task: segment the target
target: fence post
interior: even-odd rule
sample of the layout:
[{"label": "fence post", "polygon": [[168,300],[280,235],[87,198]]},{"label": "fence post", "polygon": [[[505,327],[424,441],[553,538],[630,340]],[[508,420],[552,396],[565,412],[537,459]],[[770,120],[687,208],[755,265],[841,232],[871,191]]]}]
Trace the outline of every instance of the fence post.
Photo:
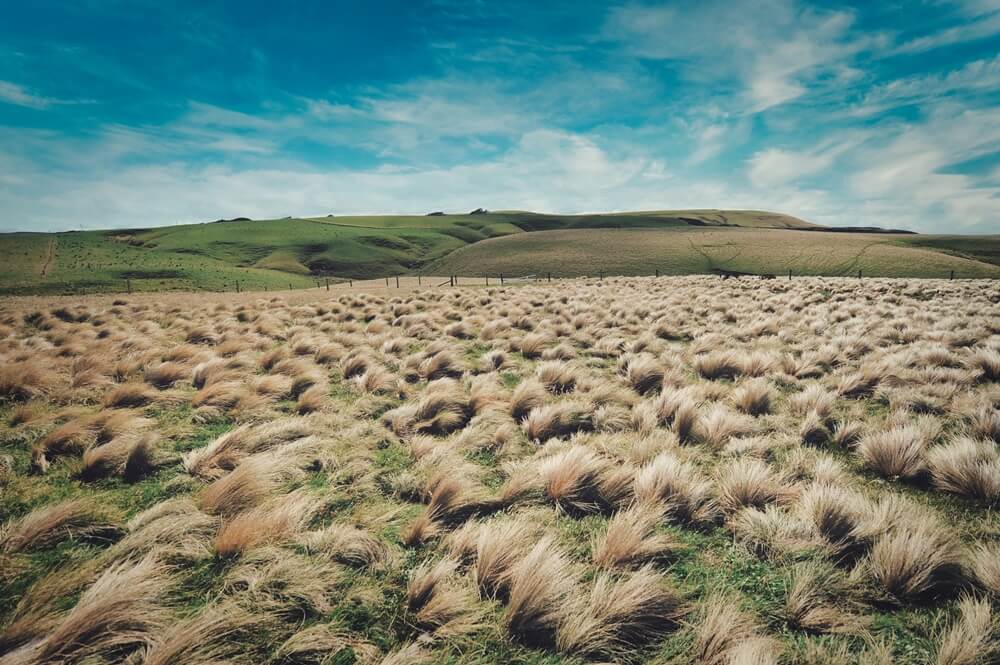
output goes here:
[{"label": "fence post", "polygon": [[400,284],[399,283],[399,278],[398,274],[395,278],[396,286],[396,288],[399,288]]},{"label": "fence post", "polygon": [[499,277],[501,285],[504,285],[504,278],[503,273],[500,273]]},{"label": "fence post", "polygon": [[860,268],[858,271],[858,279],[861,279],[862,277],[862,271]]},{"label": "fence post", "polygon": [[954,279],[954,275],[955,271],[953,270],[951,270],[949,279],[952,280]]},{"label": "fence post", "polygon": [[349,286],[352,287],[353,287],[353,279],[349,279]]},{"label": "fence post", "polygon": [[419,287],[422,283],[422,280],[421,275],[418,275],[418,285]]},{"label": "fence post", "polygon": [[454,286],[454,276],[450,276],[449,282],[449,286]]},{"label": "fence post", "polygon": [[791,280],[792,276],[792,272],[790,268],[788,271],[788,279]]},{"label": "fence post", "polygon": [[551,277],[551,273],[549,272],[547,276],[548,278],[548,282],[551,282],[552,278]]},{"label": "fence post", "polygon": [[488,286],[489,286],[489,278],[487,274],[485,278],[486,281],[485,285]]},{"label": "fence post", "polygon": [[325,280],[326,291],[329,291],[329,280],[327,277]]},{"label": "fence post", "polygon": [[599,273],[599,280],[602,281],[603,281],[603,271],[602,269]]},{"label": "fence post", "polygon": [[238,293],[240,293],[240,288],[239,281],[237,280],[235,281],[236,291]]},{"label": "fence post", "polygon": [[458,286],[459,282],[459,278],[456,274],[456,276],[454,276],[454,285],[457,286]]},{"label": "fence post", "polygon": [[131,280],[129,279],[126,280],[127,284],[127,293],[130,294],[132,293],[131,284]]},{"label": "fence post", "polygon": [[388,289],[389,286],[389,282],[388,277],[385,277],[385,284]]}]

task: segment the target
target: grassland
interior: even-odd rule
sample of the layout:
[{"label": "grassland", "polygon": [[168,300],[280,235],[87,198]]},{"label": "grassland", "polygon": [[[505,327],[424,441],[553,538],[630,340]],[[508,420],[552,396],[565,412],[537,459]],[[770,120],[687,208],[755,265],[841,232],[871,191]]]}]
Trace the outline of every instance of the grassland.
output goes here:
[{"label": "grassland", "polygon": [[55,234],[24,233],[0,235],[0,294],[119,292],[130,286],[135,290],[235,290],[237,281],[248,290],[301,288],[315,285],[317,278],[358,279],[413,273],[456,250],[495,237],[555,229],[626,228],[682,229],[694,224],[708,226],[734,224],[750,227],[808,227],[807,223],[788,216],[762,212],[705,210],[561,216],[512,211],[473,215],[290,218],[277,220],[233,221],[132,230],[72,232]]},{"label": "grassland", "polygon": [[994,315],[1000,287],[996,281],[815,278],[727,281],[704,277],[578,279],[506,288],[391,289],[263,294],[151,294],[8,298],[0,316],[0,665],[225,663],[542,665],[624,664],[984,665],[1000,658],[1000,512],[1000,326]]},{"label": "grassland", "polygon": [[[851,276],[861,270],[863,275],[883,277],[948,277],[953,270],[958,278],[1000,277],[1000,266],[981,260],[1000,245],[1000,237],[964,239],[886,234],[805,232],[792,230],[732,228],[716,229],[686,227],[668,230],[646,229],[600,229],[538,232],[488,240],[456,250],[425,268],[435,274],[476,275],[510,275],[548,274],[561,277],[585,275],[649,275],[657,271],[663,275],[699,274],[721,269],[758,274],[781,274]],[[964,247],[964,253],[936,251],[945,247]]]}]

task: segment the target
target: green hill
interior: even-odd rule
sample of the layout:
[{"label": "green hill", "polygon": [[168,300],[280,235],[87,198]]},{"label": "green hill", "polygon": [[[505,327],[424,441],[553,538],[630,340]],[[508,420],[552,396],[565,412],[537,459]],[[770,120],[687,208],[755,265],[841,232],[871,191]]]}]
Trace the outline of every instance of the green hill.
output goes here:
[{"label": "green hill", "polygon": [[470,275],[547,271],[556,274],[594,274],[599,271],[644,274],[657,271],[682,274],[724,267],[755,272],[781,272],[790,266],[798,272],[828,274],[868,266],[869,245],[925,246],[915,254],[895,253],[889,263],[912,275],[930,275],[954,269],[967,276],[995,276],[991,258],[997,256],[997,240],[966,242],[960,237],[808,233],[788,229],[823,231],[821,227],[787,215],[762,211],[680,210],[571,215],[508,211],[456,215],[327,217],[221,221],[147,229],[0,234],[0,293],[14,294],[143,290],[232,290],[238,281],[242,289],[282,289],[314,286],[317,280],[378,277],[409,273]]},{"label": "green hill", "polygon": [[571,276],[608,274],[612,275],[693,274],[724,270],[758,274],[781,274],[851,276],[859,272],[871,277],[949,277],[952,271],[960,278],[1000,278],[1000,266],[983,260],[1000,249],[1000,235],[976,238],[977,256],[968,251],[964,255],[950,249],[954,245],[964,246],[959,236],[916,236],[878,233],[806,232],[799,230],[767,228],[701,228],[689,226],[668,231],[653,229],[599,229],[537,232],[489,240],[457,250],[426,267],[429,273],[448,275],[536,275]]}]

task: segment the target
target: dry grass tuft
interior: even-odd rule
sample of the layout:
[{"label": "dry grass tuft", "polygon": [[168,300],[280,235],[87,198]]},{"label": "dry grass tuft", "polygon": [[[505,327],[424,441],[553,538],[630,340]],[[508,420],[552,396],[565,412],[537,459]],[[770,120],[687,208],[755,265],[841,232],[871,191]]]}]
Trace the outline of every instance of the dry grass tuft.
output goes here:
[{"label": "dry grass tuft", "polygon": [[772,394],[769,383],[765,379],[757,378],[741,384],[732,394],[733,403],[742,412],[752,416],[759,416],[767,413],[771,410]]},{"label": "dry grass tuft", "polygon": [[897,600],[904,601],[955,590],[966,582],[962,566],[964,560],[959,538],[950,530],[932,521],[911,518],[911,523],[899,525],[875,540],[865,563],[873,579]]},{"label": "dry grass tuft", "polygon": [[968,437],[958,437],[947,443],[933,448],[928,453],[928,463],[933,483],[940,490],[970,497],[994,504],[1000,502],[1000,451],[993,442],[978,441]]},{"label": "dry grass tuft", "polygon": [[544,459],[538,465],[537,473],[542,483],[545,496],[556,505],[558,510],[573,512],[593,512],[608,506],[601,487],[611,471],[611,463],[588,448],[581,446],[573,446],[561,452]]},{"label": "dry grass tuft", "polygon": [[268,544],[278,543],[289,539],[306,527],[312,519],[319,507],[316,498],[304,491],[300,490],[284,496],[272,499],[241,513],[222,526],[214,540],[215,551],[221,556],[228,557],[243,553],[253,548]]},{"label": "dry grass tuft", "polygon": [[733,511],[745,507],[762,508],[773,503],[788,503],[797,493],[796,488],[792,487],[780,473],[776,472],[766,463],[760,460],[748,459],[729,462],[719,471],[717,479],[719,504],[727,511]]},{"label": "dry grass tuft", "polygon": [[741,371],[740,356],[734,351],[714,351],[703,355],[696,356],[693,365],[696,372],[702,377],[713,380],[726,378],[731,379],[737,376]]},{"label": "dry grass tuft", "polygon": [[774,641],[761,635],[761,630],[755,620],[738,610],[738,602],[733,598],[715,596],[704,602],[701,621],[695,626],[693,651],[691,661],[699,665],[776,664],[778,660],[778,648]]},{"label": "dry grass tuft", "polygon": [[566,437],[577,432],[589,430],[593,427],[592,414],[584,403],[567,401],[534,408],[523,422],[524,429],[529,439],[538,442],[543,442],[551,438],[560,437]]},{"label": "dry grass tuft", "polygon": [[937,665],[983,665],[996,662],[1000,657],[1000,622],[994,615],[989,601],[968,596],[961,598],[958,604],[959,617],[939,635],[936,659]]},{"label": "dry grass tuft", "polygon": [[607,572],[598,573],[588,592],[566,605],[558,628],[557,643],[559,650],[577,654],[590,658],[623,658],[634,654],[637,648],[664,635],[674,627],[683,613],[683,602],[678,594],[668,589],[662,576],[648,565],[617,579]]},{"label": "dry grass tuft", "polygon": [[172,584],[167,567],[153,556],[148,556],[139,562],[124,562],[110,566],[81,596],[73,608],[60,622],[58,626],[37,645],[34,662],[43,663],[80,662],[90,657],[103,656],[124,652],[152,643],[167,627],[167,615],[162,604],[166,593]]},{"label": "dry grass tuft", "polygon": [[812,485],[802,493],[797,506],[797,512],[820,538],[830,546],[837,557],[848,557],[858,554],[867,544],[864,532],[865,519],[872,509],[866,499],[848,488],[824,483]]},{"label": "dry grass tuft", "polygon": [[379,652],[376,646],[359,639],[349,631],[341,629],[334,625],[320,623],[302,629],[283,642],[275,654],[279,662],[310,663],[323,663],[345,658],[353,658],[362,663],[373,663],[377,660]]},{"label": "dry grass tuft", "polygon": [[843,574],[832,567],[814,562],[805,562],[794,565],[786,579],[787,590],[786,599],[783,609],[785,620],[796,628],[815,633],[857,633],[863,629],[864,622],[844,611],[838,604],[851,595],[848,583]]},{"label": "dry grass tuft", "polygon": [[320,411],[329,400],[327,389],[321,385],[317,385],[309,388],[299,395],[296,404],[296,412],[301,415],[307,414]]},{"label": "dry grass tuft", "polygon": [[[570,392],[575,389],[578,381],[577,372],[571,364],[557,361],[550,361],[539,365],[536,372],[539,382],[550,392],[558,394]],[[523,410],[523,405],[519,405],[519,410]],[[534,406],[540,406],[540,402]]]},{"label": "dry grass tuft", "polygon": [[103,405],[108,408],[136,408],[145,406],[158,399],[158,393],[148,386],[140,383],[125,383],[107,392],[103,400]]},{"label": "dry grass tuft", "polygon": [[322,530],[305,534],[300,541],[308,552],[322,554],[340,563],[359,568],[374,568],[388,563],[391,559],[391,552],[385,542],[364,530],[351,526],[339,524],[332,524]]},{"label": "dry grass tuft", "polygon": [[662,453],[637,471],[634,478],[634,494],[636,503],[663,506],[668,519],[699,525],[706,525],[716,522],[718,515],[718,506],[713,497],[713,488],[711,482],[705,478],[695,466],[680,460],[668,453]]},{"label": "dry grass tuft", "polygon": [[633,567],[669,558],[686,547],[683,543],[665,534],[657,533],[657,528],[664,520],[664,505],[658,502],[654,504],[637,504],[617,513],[610,519],[604,532],[597,536],[592,543],[592,562],[599,567],[608,568]]},{"label": "dry grass tuft", "polygon": [[[701,415],[695,428],[697,438],[715,448],[721,448],[733,437],[748,433],[752,429],[747,417],[733,412],[720,404],[716,404],[711,407],[706,414]],[[680,416],[675,414],[675,424]],[[685,437],[680,437],[680,431],[678,437],[685,441]]]},{"label": "dry grass tuft", "polygon": [[983,381],[988,381],[995,382],[1000,381],[1000,351],[993,349],[984,349],[977,350],[969,355],[966,362],[969,367],[980,372]]},{"label": "dry grass tuft", "polygon": [[527,417],[531,411],[544,405],[546,400],[546,391],[544,386],[540,383],[529,379],[520,383],[514,390],[511,396],[510,405],[510,414],[517,421],[521,421]]},{"label": "dry grass tuft", "polygon": [[893,480],[897,479],[914,480],[924,475],[927,471],[925,453],[928,443],[926,432],[916,425],[907,425],[868,435],[862,438],[857,447],[857,453],[867,467],[877,472],[884,477]]},{"label": "dry grass tuft", "polygon": [[971,568],[979,585],[996,599],[1000,599],[1000,544],[994,543],[980,543],[973,551],[971,555]]},{"label": "dry grass tuft", "polygon": [[511,569],[509,575],[509,599],[504,618],[504,625],[510,634],[529,645],[536,646],[554,645],[555,635],[563,615],[567,601],[576,590],[577,574],[569,557],[557,547],[551,537],[543,537]]},{"label": "dry grass tuft", "polygon": [[31,362],[5,363],[0,369],[0,398],[7,400],[24,402],[42,396],[54,387],[58,381],[58,377],[52,372],[42,368]]},{"label": "dry grass tuft", "polygon": [[156,636],[153,644],[143,653],[142,665],[171,665],[182,663],[193,665],[210,665],[229,662],[244,655],[244,644],[251,637],[252,631],[265,627],[268,622],[266,618],[255,614],[230,601],[207,606],[195,617],[174,623],[161,634]]},{"label": "dry grass tuft", "polygon": [[104,541],[112,540],[121,533],[121,526],[111,518],[106,509],[87,499],[72,499],[57,504],[36,509],[4,529],[0,544],[0,550],[7,553],[25,552],[50,546],[62,540],[69,538]]},{"label": "dry grass tuft", "polygon": [[164,389],[169,388],[179,381],[186,379],[191,375],[191,370],[179,363],[173,362],[165,362],[145,370],[144,380],[157,388]]},{"label": "dry grass tuft", "polygon": [[629,362],[626,375],[629,384],[639,395],[645,395],[661,388],[663,383],[665,373],[663,368],[652,358],[643,355],[633,359]]},{"label": "dry grass tuft", "polygon": [[462,554],[462,550],[474,550],[475,555],[474,576],[481,595],[485,597],[494,597],[500,594],[506,595],[509,590],[510,574],[515,564],[527,554],[537,534],[537,529],[529,523],[515,519],[484,524],[475,529],[469,544],[464,548],[457,546],[457,540],[453,541],[452,552]]}]

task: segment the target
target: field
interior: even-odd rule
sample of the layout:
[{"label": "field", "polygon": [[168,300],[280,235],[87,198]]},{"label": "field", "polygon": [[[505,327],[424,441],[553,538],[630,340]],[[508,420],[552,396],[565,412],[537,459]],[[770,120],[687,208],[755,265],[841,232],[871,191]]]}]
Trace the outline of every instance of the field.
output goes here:
[{"label": "field", "polygon": [[[852,276],[861,270],[863,275],[882,277],[949,277],[953,269],[959,278],[1000,278],[1000,264],[983,256],[987,251],[997,252],[1000,242],[996,237],[966,238],[957,246],[958,237],[949,238],[887,234],[806,232],[793,230],[736,228],[714,229],[686,227],[668,230],[640,229],[598,229],[542,232],[495,238],[461,248],[428,265],[427,270],[436,274],[475,275],[522,275],[550,273],[554,276],[607,275],[697,274],[719,269],[757,274],[778,274]],[[953,246],[964,247],[966,253],[951,253]]]},{"label": "field", "polygon": [[[55,233],[20,233],[0,235],[0,293],[9,295],[178,290],[232,291],[237,289],[257,291],[313,287],[326,280],[365,279],[406,274],[443,274],[437,266],[460,266],[459,275],[479,275],[478,267],[460,252],[452,262],[446,258],[465,248],[479,248],[483,241],[506,236],[535,237],[536,233],[559,231],[567,252],[588,253],[597,229],[643,229],[657,238],[656,248],[679,240],[675,233],[710,228],[739,231],[754,229],[814,228],[808,223],[786,215],[751,211],[690,210],[588,215],[547,215],[515,211],[468,215],[293,218],[273,220],[240,220],[149,229]],[[670,260],[684,272],[696,271],[705,261],[686,245],[681,245],[689,255]],[[664,258],[647,251],[633,259],[634,266],[652,267]],[[503,258],[489,253],[494,247],[507,251],[506,246],[488,243],[470,255],[478,258],[484,251],[491,266]],[[817,246],[843,243],[842,238],[812,237]],[[587,274],[588,259],[575,274]],[[725,242],[741,242],[744,235],[736,235]],[[935,249],[927,254],[940,260]],[[549,243],[542,235],[538,242]],[[972,264],[982,271],[979,261]]]},{"label": "field", "polygon": [[691,277],[618,277],[491,288],[341,288],[269,294],[139,294],[116,296],[7,298],[0,321],[0,664],[447,663],[854,664],[978,665],[1000,658],[996,604],[1000,599],[1000,285],[996,281],[815,278],[765,281]]}]

